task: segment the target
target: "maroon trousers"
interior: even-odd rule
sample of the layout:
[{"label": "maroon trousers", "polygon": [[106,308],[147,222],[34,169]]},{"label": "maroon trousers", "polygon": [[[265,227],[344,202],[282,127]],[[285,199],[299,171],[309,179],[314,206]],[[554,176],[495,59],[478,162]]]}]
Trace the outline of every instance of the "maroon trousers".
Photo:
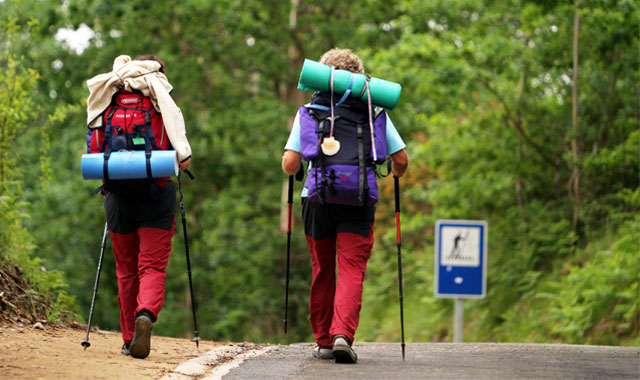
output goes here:
[{"label": "maroon trousers", "polygon": [[372,207],[358,207],[334,205],[322,205],[303,199],[303,218],[305,222],[305,232],[312,263],[312,280],[309,305],[311,325],[317,344],[321,346],[331,346],[334,335],[345,335],[352,343],[358,326],[366,264],[370,257],[374,241],[373,228],[373,217],[376,210]]},{"label": "maroon trousers", "polygon": [[129,345],[134,335],[136,315],[144,309],[151,313],[154,323],[164,303],[166,273],[175,225],[175,184],[168,180],[164,187],[152,198],[136,199],[108,192],[105,196],[105,210],[116,263],[116,271],[118,283],[118,298],[120,309],[120,323],[123,341]]}]

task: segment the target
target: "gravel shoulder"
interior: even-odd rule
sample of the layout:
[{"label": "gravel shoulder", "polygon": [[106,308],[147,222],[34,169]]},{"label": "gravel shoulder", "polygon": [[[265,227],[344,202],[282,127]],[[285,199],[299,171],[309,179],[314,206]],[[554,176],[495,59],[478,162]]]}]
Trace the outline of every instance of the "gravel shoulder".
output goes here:
[{"label": "gravel shoulder", "polygon": [[0,326],[0,379],[48,379],[53,380],[86,379],[118,380],[127,378],[144,379],[159,379],[173,371],[179,364],[199,356],[224,343],[200,340],[200,347],[197,351],[195,344],[188,339],[161,337],[152,336],[150,356],[144,360],[131,358],[120,353],[122,342],[119,332],[98,330],[92,331],[89,339],[91,346],[85,350],[81,345],[86,335],[86,330],[82,328],[58,327],[45,325],[43,330],[35,329],[30,326],[12,325]]}]

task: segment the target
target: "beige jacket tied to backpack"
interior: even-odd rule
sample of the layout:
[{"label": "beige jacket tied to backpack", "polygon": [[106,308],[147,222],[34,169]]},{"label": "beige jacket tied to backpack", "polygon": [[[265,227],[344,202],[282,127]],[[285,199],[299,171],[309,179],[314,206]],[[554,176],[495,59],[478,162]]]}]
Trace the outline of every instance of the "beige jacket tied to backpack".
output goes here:
[{"label": "beige jacket tied to backpack", "polygon": [[170,92],[173,88],[169,83],[165,75],[159,71],[160,63],[156,61],[148,60],[143,61],[133,60],[127,55],[121,55],[115,59],[112,72],[98,75],[87,81],[88,88],[90,92],[87,102],[87,119],[88,127],[92,129],[102,127],[102,114],[111,104],[112,96],[122,88],[128,91],[138,90],[151,99],[154,107],[161,114],[168,137],[173,147],[177,152],[179,163],[191,157],[191,149],[186,136],[185,124],[181,111],[170,96]]}]

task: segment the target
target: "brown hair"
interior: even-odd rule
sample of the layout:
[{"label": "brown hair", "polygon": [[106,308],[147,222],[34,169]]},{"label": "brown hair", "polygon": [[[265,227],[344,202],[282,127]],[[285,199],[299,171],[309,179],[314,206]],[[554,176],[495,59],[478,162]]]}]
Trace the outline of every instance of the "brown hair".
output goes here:
[{"label": "brown hair", "polygon": [[334,66],[335,68],[349,71],[355,73],[364,74],[364,69],[362,60],[349,49],[344,49],[334,48],[324,53],[320,59],[320,63],[330,66]]},{"label": "brown hair", "polygon": [[165,63],[157,57],[153,55],[149,54],[145,54],[147,55],[141,55],[135,58],[135,60],[143,61],[145,60],[149,60],[156,61],[161,64],[159,65],[161,66],[159,70],[160,72],[164,73]]}]

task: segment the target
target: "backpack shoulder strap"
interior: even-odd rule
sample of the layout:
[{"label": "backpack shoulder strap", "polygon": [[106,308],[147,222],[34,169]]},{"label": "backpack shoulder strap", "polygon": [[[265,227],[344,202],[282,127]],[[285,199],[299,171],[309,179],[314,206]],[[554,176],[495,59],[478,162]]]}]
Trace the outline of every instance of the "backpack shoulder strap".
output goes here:
[{"label": "backpack shoulder strap", "polygon": [[329,108],[321,105],[309,103],[308,103],[303,106],[307,111],[310,117],[318,123],[322,119],[319,114],[315,111],[329,111]]},{"label": "backpack shoulder strap", "polygon": [[329,107],[318,104],[312,104],[310,103],[305,105],[305,108],[310,109],[315,109],[323,111],[330,111],[330,109]]}]

